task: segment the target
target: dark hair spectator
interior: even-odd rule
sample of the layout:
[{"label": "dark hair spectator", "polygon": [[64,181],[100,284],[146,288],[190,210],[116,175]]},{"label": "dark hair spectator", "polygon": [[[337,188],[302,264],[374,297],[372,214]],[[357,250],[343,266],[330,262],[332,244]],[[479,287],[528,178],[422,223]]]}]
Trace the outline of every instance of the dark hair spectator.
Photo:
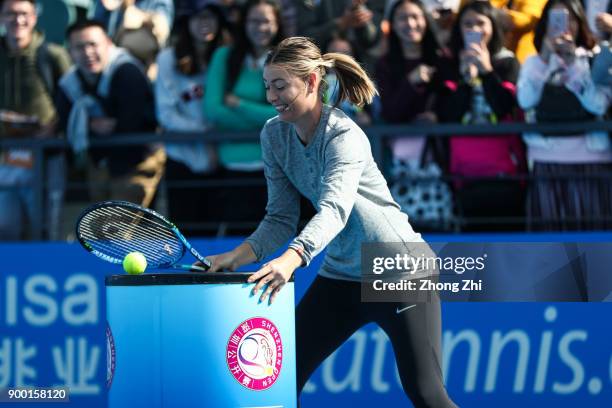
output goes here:
[{"label": "dark hair spectator", "polygon": [[[205,90],[204,84],[213,52],[222,44],[225,22],[222,10],[217,6],[207,1],[193,1],[190,7],[183,7],[175,25],[175,45],[161,51],[157,58],[158,74],[155,84],[155,96],[157,119],[162,128],[167,131],[178,132],[203,132],[209,129],[210,125],[204,114],[202,107]],[[166,143],[166,150],[168,157],[165,177],[168,182],[168,192],[167,197],[169,213],[172,220],[180,224],[199,222],[216,222],[216,211],[220,205],[215,196],[215,189],[211,187],[190,186],[178,187],[172,183],[203,181],[215,176],[216,164],[216,154],[213,146],[199,143]],[[188,233],[201,233],[201,230],[182,227]]]},{"label": "dark hair spectator", "polygon": [[536,27],[535,31],[534,44],[539,54],[543,49],[543,44],[548,33],[550,10],[560,3],[565,7],[572,17],[570,21],[574,21],[577,25],[577,30],[574,36],[574,46],[590,50],[595,46],[596,42],[594,36],[589,28],[584,9],[579,0],[551,0],[546,3],[541,18]]},{"label": "dark hair spectator", "polygon": [[[394,3],[389,11],[388,52],[377,62],[376,75],[382,107],[382,118],[389,123],[407,123],[412,122],[431,123],[436,121],[434,111],[439,63],[445,53],[437,39],[433,23],[422,2],[418,0],[401,0]],[[444,146],[437,139],[422,137],[403,137],[399,135],[388,143],[391,151],[390,188],[393,197],[414,222],[419,225],[426,225],[430,228],[441,227],[449,223],[452,213],[452,199],[448,185],[440,180],[441,173],[439,160]],[[422,177],[425,181],[416,181]]]},{"label": "dark hair spectator", "polygon": [[[276,110],[266,101],[266,92],[262,81],[263,67],[267,52],[282,40],[285,33],[278,3],[273,0],[249,0],[242,6],[240,30],[235,35],[234,45],[219,48],[214,54],[208,70],[204,100],[204,114],[215,128],[221,130],[260,130],[267,120],[277,115]],[[267,198],[263,182],[263,164],[261,160],[261,148],[259,143],[224,142],[219,144],[218,152],[222,175],[226,179],[236,178],[261,180],[263,184],[240,188],[234,187],[224,189],[224,198],[221,200],[224,212],[221,221],[254,221],[263,215]],[[248,201],[243,197],[249,197]]]},{"label": "dark hair spectator", "polygon": [[497,15],[496,11],[488,1],[480,0],[472,0],[466,4],[460,9],[454,26],[452,30],[449,45],[451,51],[456,57],[465,47],[464,30],[461,23],[464,19],[465,13],[475,13],[484,17],[491,22],[491,30],[490,37],[486,44],[488,50],[491,56],[497,54],[504,46],[504,37],[502,28],[497,19]]},{"label": "dark hair spectator", "polygon": [[278,3],[273,0],[248,0],[241,9],[241,30],[235,34],[234,44],[219,48],[214,54],[210,64],[206,85],[207,91],[204,102],[205,114],[217,128],[227,130],[257,130],[271,117],[277,113],[266,100],[265,91],[261,77],[263,66],[267,51],[282,40],[284,33]]},{"label": "dark hair spectator", "polygon": [[432,28],[432,21],[419,0],[401,0],[395,2],[389,13],[389,19],[388,52],[378,61],[376,69],[376,76],[382,104],[382,116],[385,121],[392,123],[402,122],[406,123],[414,120],[415,116],[425,111],[427,101],[433,94],[434,87],[433,76],[443,55],[443,51]]},{"label": "dark hair spectator", "polygon": [[[5,33],[0,39],[0,128],[0,138],[53,137],[57,115],[53,100],[58,80],[70,67],[69,57],[62,47],[46,42],[43,35],[35,30],[37,22],[36,2],[32,0],[1,0],[0,5],[0,23],[5,27]],[[34,181],[34,157],[32,151],[21,149],[0,149],[0,240],[16,240],[26,237],[25,227],[34,222],[34,191],[31,185]],[[45,179],[47,190],[45,201],[44,223],[48,226],[48,238],[57,239],[60,213],[63,199],[65,180],[63,154],[53,154],[46,158]]]},{"label": "dark hair spectator", "polygon": [[[521,68],[518,86],[518,102],[525,111],[526,121],[534,122],[590,121],[603,116],[608,109],[612,95],[608,84],[594,81],[591,70],[592,48],[595,42],[588,26],[583,8],[578,0],[550,0],[536,29],[538,54],[527,59]],[[612,207],[612,185],[608,179],[595,179],[593,175],[612,174],[612,154],[609,137],[605,132],[588,132],[584,134],[554,135],[525,134],[532,173],[538,178],[532,183],[528,198],[528,218],[532,228],[542,230],[606,229],[611,227]],[[553,12],[561,22],[565,15],[565,24],[549,24]]]},{"label": "dark hair spectator", "polygon": [[[201,72],[209,64],[213,54],[216,49],[223,44],[223,32],[225,28],[225,19],[221,9],[217,5],[209,4],[205,1],[199,1],[204,4],[201,6],[197,5],[192,8],[188,14],[178,16],[175,25],[177,27],[176,32],[175,44],[173,48],[177,70],[185,75],[193,75]],[[194,33],[199,27],[193,27],[200,24],[202,20],[208,20],[209,24],[213,24],[217,28],[212,32],[206,31],[206,40],[203,54],[200,52],[202,44],[201,38],[196,38]],[[217,23],[211,23],[212,19]]]},{"label": "dark hair spectator", "polygon": [[[471,124],[491,124],[513,120],[516,109],[515,84],[519,68],[519,64],[513,53],[503,47],[503,40],[494,8],[486,1],[474,1],[465,5],[459,12],[451,39],[452,60],[443,66],[451,68],[441,76],[443,86],[439,92],[437,113],[440,121]],[[489,217],[493,219],[508,216],[519,216],[524,212],[523,187],[520,182],[504,180],[504,176],[515,176],[525,171],[524,148],[519,137],[515,135],[474,136],[457,134],[449,139],[449,172],[459,179],[454,182],[457,213],[465,217]],[[464,228],[507,228],[509,225],[491,223],[485,224],[469,224]]]},{"label": "dark hair spectator", "polygon": [[84,30],[88,28],[96,27],[106,33],[106,27],[101,22],[97,20],[86,19],[84,20],[80,20],[74,23],[67,27],[65,36],[68,43],[72,34],[76,32]]},{"label": "dark hair spectator", "polygon": [[[513,53],[503,47],[503,40],[493,7],[488,1],[474,0],[463,7],[459,12],[450,42],[451,60],[441,64],[442,78],[448,81],[441,91],[449,93],[452,100],[445,98],[438,98],[441,117],[444,121],[459,122],[475,122],[481,119],[465,117],[472,106],[473,89],[482,90],[490,109],[487,121],[494,115],[497,121],[511,114],[516,105],[514,89],[520,66]],[[470,41],[467,45],[466,38]]]},{"label": "dark hair spectator", "polygon": [[262,51],[255,49],[261,45],[254,43],[248,31],[253,25],[269,24],[269,22],[258,21],[253,15],[249,20],[249,13],[252,8],[258,5],[266,4],[272,7],[277,26],[275,35],[271,38],[266,46],[276,46],[285,36],[279,4],[276,0],[248,0],[242,8],[241,16],[242,18],[235,33],[234,42],[228,57],[228,65],[226,87],[227,92],[232,90],[243,68],[244,61],[248,55],[254,56]]},{"label": "dark hair spectator", "polygon": [[86,20],[74,24],[67,30],[69,51],[75,66],[60,79],[56,105],[58,110],[60,129],[65,131],[78,163],[86,167],[92,200],[120,199],[146,206],[151,204],[161,177],[166,157],[163,147],[155,144],[141,146],[89,148],[91,138],[111,138],[131,133],[154,132],[156,128],[153,97],[151,86],[138,61],[126,51],[115,46],[98,21]]}]

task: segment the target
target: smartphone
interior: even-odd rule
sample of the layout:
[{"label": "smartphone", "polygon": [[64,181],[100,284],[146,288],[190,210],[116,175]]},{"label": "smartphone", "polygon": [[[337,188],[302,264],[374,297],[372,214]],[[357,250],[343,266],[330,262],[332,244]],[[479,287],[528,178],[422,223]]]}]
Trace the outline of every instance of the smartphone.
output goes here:
[{"label": "smartphone", "polygon": [[558,37],[562,35],[568,31],[569,27],[569,13],[567,9],[551,9],[549,13],[548,27],[549,35],[553,38]]},{"label": "smartphone", "polygon": [[482,32],[478,31],[466,31],[464,34],[465,49],[470,48],[471,44],[476,44],[480,45],[482,41]]}]

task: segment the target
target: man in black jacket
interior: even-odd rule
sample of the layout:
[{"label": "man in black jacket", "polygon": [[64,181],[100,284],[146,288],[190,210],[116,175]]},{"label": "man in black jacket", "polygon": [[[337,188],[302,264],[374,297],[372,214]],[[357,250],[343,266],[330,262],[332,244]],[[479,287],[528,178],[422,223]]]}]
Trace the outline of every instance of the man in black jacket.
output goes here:
[{"label": "man in black jacket", "polygon": [[67,31],[68,46],[75,65],[60,81],[60,87],[56,103],[60,119],[60,127],[64,129],[78,160],[88,157],[88,174],[91,185],[90,192],[93,200],[116,199],[126,200],[145,206],[150,205],[162,174],[165,161],[165,153],[162,146],[156,144],[120,147],[116,146],[89,149],[89,140],[114,138],[130,133],[154,132],[156,127],[153,96],[150,84],[137,60],[125,50],[114,46],[101,24],[94,21],[83,21],[71,26]]}]

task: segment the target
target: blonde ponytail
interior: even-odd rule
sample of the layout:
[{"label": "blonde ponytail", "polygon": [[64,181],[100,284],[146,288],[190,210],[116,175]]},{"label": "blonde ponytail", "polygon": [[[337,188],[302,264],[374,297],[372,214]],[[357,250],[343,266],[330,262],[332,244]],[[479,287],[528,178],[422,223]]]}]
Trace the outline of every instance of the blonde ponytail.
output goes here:
[{"label": "blonde ponytail", "polygon": [[281,66],[293,75],[303,78],[318,70],[322,78],[331,69],[335,70],[339,85],[339,90],[337,103],[346,100],[360,107],[371,102],[378,93],[374,84],[362,67],[350,56],[339,53],[327,53],[322,56],[320,50],[311,39],[304,37],[290,37],[280,42],[268,55],[264,64],[273,64]]},{"label": "blonde ponytail", "polygon": [[340,53],[325,53],[322,57],[326,67],[333,68],[339,81],[339,88],[338,101],[346,100],[360,107],[366,104],[370,104],[375,96],[378,94],[375,85],[363,68],[350,56]]}]

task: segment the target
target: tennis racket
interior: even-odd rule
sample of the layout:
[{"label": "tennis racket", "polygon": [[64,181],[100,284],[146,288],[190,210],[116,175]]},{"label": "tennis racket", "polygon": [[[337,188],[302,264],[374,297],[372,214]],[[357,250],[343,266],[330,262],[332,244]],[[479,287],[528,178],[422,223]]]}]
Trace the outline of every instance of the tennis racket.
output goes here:
[{"label": "tennis racket", "polygon": [[[140,252],[145,256],[148,266],[155,268],[164,268],[201,271],[207,271],[212,264],[196,251],[182,234],[176,226],[161,215],[154,211],[126,201],[105,201],[93,205],[83,211],[76,224],[76,236],[81,245],[91,253],[106,261],[116,264],[121,264],[125,256],[131,252]],[[183,257],[187,250],[205,267],[178,264],[177,262]]]}]

